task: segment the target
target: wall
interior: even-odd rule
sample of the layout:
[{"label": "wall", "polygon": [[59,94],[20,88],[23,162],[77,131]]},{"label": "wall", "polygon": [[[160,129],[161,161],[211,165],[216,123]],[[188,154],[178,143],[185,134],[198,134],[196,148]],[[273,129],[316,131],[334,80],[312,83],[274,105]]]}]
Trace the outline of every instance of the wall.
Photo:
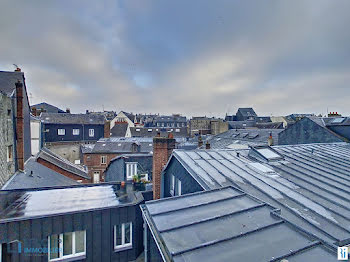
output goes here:
[{"label": "wall", "polygon": [[282,145],[291,144],[321,143],[343,142],[343,140],[332,134],[327,129],[320,126],[308,118],[303,118],[294,124],[283,131],[279,133],[278,140],[278,144]]},{"label": "wall", "polygon": [[175,157],[172,157],[172,158],[166,169],[163,172],[163,177],[162,181],[163,185],[162,198],[165,197],[171,197],[170,190],[170,177],[171,173],[173,175],[181,181],[181,187],[182,195],[190,193],[198,192],[199,191],[203,191],[203,188],[198,184],[181,164]]},{"label": "wall", "polygon": [[31,150],[31,139],[30,116],[30,108],[27,94],[25,86],[24,85],[23,92],[23,112],[24,136],[23,140],[24,144],[24,161],[25,161],[30,158],[32,153]]},{"label": "wall", "polygon": [[[76,141],[96,141],[104,137],[104,125],[91,125],[69,124],[49,124],[45,123],[47,124],[43,124],[44,139],[43,143],[52,142],[60,142],[67,141],[71,142]],[[58,135],[58,129],[62,129],[61,128],[65,129],[65,135]],[[94,137],[89,137],[89,129],[94,129]],[[73,129],[79,129],[79,135],[73,135]]]},{"label": "wall", "polygon": [[73,163],[75,163],[75,160],[81,160],[82,158],[80,146],[84,143],[67,142],[63,142],[61,143],[47,143],[46,146],[48,149],[64,158]]},{"label": "wall", "polygon": [[[0,223],[0,243],[6,243],[16,240],[33,239],[32,243],[33,247],[47,247],[47,240],[49,235],[82,230],[86,230],[86,259],[77,261],[118,261],[122,262],[135,260],[140,255],[143,250],[143,224],[141,212],[138,204],[128,206],[120,207],[70,214],[13,222],[5,223]],[[117,252],[114,251],[114,226],[124,222],[133,222],[133,248],[128,250]],[[40,256],[26,256],[23,252],[20,254],[14,253],[13,261],[37,261],[48,262],[47,253]],[[40,241],[44,242],[40,246]]]},{"label": "wall", "polygon": [[219,120],[212,120],[211,123],[211,134],[213,135],[217,135],[222,133],[228,131],[228,123],[223,121],[224,120],[217,119]]},{"label": "wall", "polygon": [[[15,156],[12,161],[7,163],[7,147],[11,145],[13,146],[13,150],[12,155],[14,156],[14,131],[13,127],[14,123],[14,119],[11,98],[7,97],[7,96],[0,93],[0,187],[5,184],[5,183],[12,175],[15,171]],[[8,115],[8,110],[10,110],[10,115]]]},{"label": "wall", "polygon": [[[90,177],[93,178],[93,174],[95,170],[100,172],[100,178],[101,182],[104,181],[104,172],[111,160],[121,154],[111,153],[89,153],[83,155],[83,164],[87,166]],[[103,156],[107,156],[107,160],[106,164],[101,164],[101,157]]]}]

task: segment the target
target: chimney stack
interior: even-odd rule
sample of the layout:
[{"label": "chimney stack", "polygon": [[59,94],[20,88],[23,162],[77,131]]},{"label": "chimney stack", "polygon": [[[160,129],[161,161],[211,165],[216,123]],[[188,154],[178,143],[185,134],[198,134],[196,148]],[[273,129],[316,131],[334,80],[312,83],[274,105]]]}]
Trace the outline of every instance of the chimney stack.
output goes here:
[{"label": "chimney stack", "polygon": [[211,147],[210,143],[209,142],[208,140],[206,143],[206,148],[208,151]]},{"label": "chimney stack", "polygon": [[18,66],[15,70],[15,72],[21,72],[21,70]]},{"label": "chimney stack", "polygon": [[272,146],[274,143],[272,136],[272,135],[271,131],[268,139],[268,146]]},{"label": "chimney stack", "polygon": [[23,85],[19,80],[16,84],[16,133],[17,141],[16,145],[17,157],[17,162],[18,166],[17,166],[19,170],[24,170],[24,128],[23,107]]},{"label": "chimney stack", "polygon": [[106,120],[104,126],[104,138],[109,138],[111,133],[110,126],[110,121]]},{"label": "chimney stack", "polygon": [[198,140],[198,148],[199,148],[203,145],[203,141],[201,135],[199,135]]},{"label": "chimney stack", "polygon": [[66,113],[70,113],[70,108],[66,108]]},{"label": "chimney stack", "polygon": [[158,134],[157,136],[153,138],[153,171],[152,175],[153,189],[153,199],[159,199],[161,195],[161,185],[162,181],[161,176],[162,171],[172,153],[173,149],[175,149],[175,139],[174,139],[172,134],[169,134],[168,137],[160,137]]},{"label": "chimney stack", "polygon": [[32,115],[37,116],[37,111],[36,107],[32,107],[32,110],[31,108]]}]

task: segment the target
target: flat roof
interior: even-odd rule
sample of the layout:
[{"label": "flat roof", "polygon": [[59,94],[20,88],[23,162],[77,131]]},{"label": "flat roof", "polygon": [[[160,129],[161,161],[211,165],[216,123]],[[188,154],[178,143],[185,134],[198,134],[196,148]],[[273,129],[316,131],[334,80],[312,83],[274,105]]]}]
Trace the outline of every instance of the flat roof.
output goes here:
[{"label": "flat roof", "polygon": [[306,261],[310,262],[317,261],[336,261],[336,253],[334,249],[322,244],[319,239],[301,230],[283,218],[275,208],[233,187],[224,188],[176,197],[146,202],[142,207],[142,211],[159,247],[167,261],[183,262],[192,261],[280,261],[284,259],[291,261]]},{"label": "flat roof", "polygon": [[61,188],[40,190],[18,191],[0,191],[0,197],[2,198],[2,202],[8,202],[11,204],[0,213],[0,222],[7,222],[13,220],[21,220],[39,217],[43,217],[91,210],[108,208],[132,204],[140,200],[137,195],[133,192],[128,193],[124,190],[120,190],[119,185],[80,186]]}]

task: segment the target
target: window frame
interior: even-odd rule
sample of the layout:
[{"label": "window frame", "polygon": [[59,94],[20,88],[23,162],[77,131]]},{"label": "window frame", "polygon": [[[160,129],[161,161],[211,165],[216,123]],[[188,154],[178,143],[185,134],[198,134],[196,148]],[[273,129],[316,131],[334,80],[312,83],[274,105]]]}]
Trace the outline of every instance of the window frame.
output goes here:
[{"label": "window frame", "polygon": [[[137,169],[138,163],[136,162],[125,162],[126,176],[126,180],[132,180],[134,175],[137,175],[138,167]],[[133,170],[135,172],[130,172]],[[129,174],[132,173],[131,175]]]},{"label": "window frame", "polygon": [[[82,258],[86,256],[86,230],[78,230],[78,231],[68,232],[66,232],[58,234],[49,235],[48,238],[48,261],[63,261],[69,259],[71,262],[70,258]],[[63,248],[64,244],[63,239],[63,235],[66,233],[72,233],[72,244],[71,249],[72,247],[72,254],[68,255],[63,255]],[[58,245],[58,249],[59,251],[58,256],[60,257],[51,259],[50,244],[50,237],[54,235],[58,235],[59,242]],[[79,231],[83,231],[84,233],[84,252],[76,253],[76,241],[75,236],[76,238],[76,232],[78,232]]]},{"label": "window frame", "polygon": [[6,147],[7,149],[7,162],[12,162],[13,160],[13,145],[10,145]]},{"label": "window frame", "polygon": [[[101,175],[100,177],[101,173],[100,171],[93,171],[93,183],[100,183],[101,179]],[[98,182],[95,182],[95,174],[98,174]]]},{"label": "window frame", "polygon": [[[116,227],[120,225],[114,225],[114,250],[117,251],[121,251],[123,250],[132,248],[133,244],[133,223],[131,222],[126,222],[121,224],[121,231],[122,235],[121,237],[122,243],[121,245],[117,245],[116,243],[117,237]],[[125,245],[125,226],[126,224],[130,224],[130,243],[126,243]]]},{"label": "window frame", "polygon": [[93,129],[89,129],[89,137],[94,137],[95,136],[94,131],[96,129],[91,128]]},{"label": "window frame", "polygon": [[170,178],[169,191],[171,196],[174,196],[175,194],[175,177],[172,173],[170,176]]},{"label": "window frame", "polygon": [[64,131],[67,131],[63,128],[58,128],[57,131],[57,135],[61,136],[65,136],[66,132]]},{"label": "window frame", "polygon": [[107,164],[107,156],[106,155],[102,155],[101,158],[101,164]]},{"label": "window frame", "polygon": [[177,179],[176,182],[176,190],[175,195],[177,196],[181,196],[182,194],[182,184],[180,179]]},{"label": "window frame", "polygon": [[[76,136],[80,135],[80,129],[75,129],[77,128],[73,129],[72,133],[75,137]],[[75,132],[76,131],[78,132]]]}]

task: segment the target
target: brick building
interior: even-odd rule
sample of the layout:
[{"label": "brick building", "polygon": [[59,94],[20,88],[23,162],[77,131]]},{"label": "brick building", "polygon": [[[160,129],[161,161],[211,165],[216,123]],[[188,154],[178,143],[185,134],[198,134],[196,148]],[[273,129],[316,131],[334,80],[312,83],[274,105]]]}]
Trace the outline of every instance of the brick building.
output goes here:
[{"label": "brick building", "polygon": [[97,183],[104,181],[104,174],[103,174],[111,160],[120,155],[125,154],[137,154],[148,153],[152,152],[153,142],[152,138],[132,138],[113,137],[109,138],[103,138],[98,141],[93,145],[82,145],[83,164],[88,168],[88,172],[90,177],[92,178],[92,182]]},{"label": "brick building", "polygon": [[190,121],[190,136],[199,135],[206,135],[210,134],[215,135],[225,132],[228,130],[228,123],[225,121],[221,119],[204,117],[193,117]]}]

